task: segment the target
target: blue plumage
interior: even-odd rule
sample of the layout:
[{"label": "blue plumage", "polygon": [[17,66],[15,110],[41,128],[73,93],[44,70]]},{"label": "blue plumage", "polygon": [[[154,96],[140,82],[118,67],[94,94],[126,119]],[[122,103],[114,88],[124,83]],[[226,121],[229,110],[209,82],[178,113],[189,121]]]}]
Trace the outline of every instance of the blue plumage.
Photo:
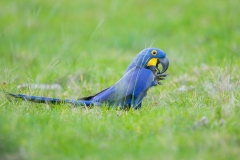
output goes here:
[{"label": "blue plumage", "polygon": [[[148,89],[161,83],[159,81],[164,79],[167,75],[163,74],[168,68],[169,63],[167,58],[165,52],[159,49],[155,48],[146,48],[139,53],[130,64],[122,78],[112,86],[92,96],[81,98],[77,100],[65,100],[54,98],[41,97],[35,96],[31,96],[20,94],[14,94],[10,93],[8,94],[16,98],[20,98],[29,101],[40,103],[52,103],[56,104],[65,103],[70,103],[74,105],[84,105],[88,106],[106,104],[106,105],[119,107],[125,109],[131,107],[135,109],[141,108],[141,104],[143,99],[147,94]],[[162,72],[157,68],[160,63],[162,66]]]}]

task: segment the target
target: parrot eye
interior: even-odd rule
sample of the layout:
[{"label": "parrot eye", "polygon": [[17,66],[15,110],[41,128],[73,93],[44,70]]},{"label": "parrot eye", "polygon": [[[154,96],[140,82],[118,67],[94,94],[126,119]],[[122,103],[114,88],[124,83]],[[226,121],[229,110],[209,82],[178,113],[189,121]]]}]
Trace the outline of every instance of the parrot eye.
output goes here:
[{"label": "parrot eye", "polygon": [[156,56],[157,52],[156,50],[152,50],[151,53],[153,56]]}]

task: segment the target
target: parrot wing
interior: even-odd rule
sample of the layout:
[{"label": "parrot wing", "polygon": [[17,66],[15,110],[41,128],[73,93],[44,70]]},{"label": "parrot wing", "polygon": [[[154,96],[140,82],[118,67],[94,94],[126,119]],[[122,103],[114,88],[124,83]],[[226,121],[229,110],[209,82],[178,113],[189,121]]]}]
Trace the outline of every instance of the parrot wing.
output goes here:
[{"label": "parrot wing", "polygon": [[82,100],[89,100],[95,102],[102,103],[106,103],[110,105],[121,106],[125,107],[126,106],[133,106],[133,107],[138,105],[146,95],[146,91],[151,87],[153,86],[154,75],[153,74],[151,70],[138,68],[134,68],[130,70],[116,83],[116,84],[100,92],[95,95],[79,99]]}]

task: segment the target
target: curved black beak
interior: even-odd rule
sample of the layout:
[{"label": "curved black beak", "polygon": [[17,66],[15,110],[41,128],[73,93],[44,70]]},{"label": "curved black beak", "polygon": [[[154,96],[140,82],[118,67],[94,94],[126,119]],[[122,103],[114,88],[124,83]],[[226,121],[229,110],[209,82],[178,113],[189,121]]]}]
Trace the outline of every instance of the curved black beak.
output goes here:
[{"label": "curved black beak", "polygon": [[162,71],[159,73],[163,73],[168,69],[169,63],[169,61],[167,57],[159,59],[158,60],[159,62],[162,66]]}]

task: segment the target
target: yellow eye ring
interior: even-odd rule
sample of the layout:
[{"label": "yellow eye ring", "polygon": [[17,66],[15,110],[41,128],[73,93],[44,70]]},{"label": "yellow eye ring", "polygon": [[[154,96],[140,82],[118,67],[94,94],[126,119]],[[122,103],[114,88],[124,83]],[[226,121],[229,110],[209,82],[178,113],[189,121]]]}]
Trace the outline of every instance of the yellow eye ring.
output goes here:
[{"label": "yellow eye ring", "polygon": [[155,56],[157,55],[157,51],[156,50],[152,50],[151,53],[154,57]]}]

